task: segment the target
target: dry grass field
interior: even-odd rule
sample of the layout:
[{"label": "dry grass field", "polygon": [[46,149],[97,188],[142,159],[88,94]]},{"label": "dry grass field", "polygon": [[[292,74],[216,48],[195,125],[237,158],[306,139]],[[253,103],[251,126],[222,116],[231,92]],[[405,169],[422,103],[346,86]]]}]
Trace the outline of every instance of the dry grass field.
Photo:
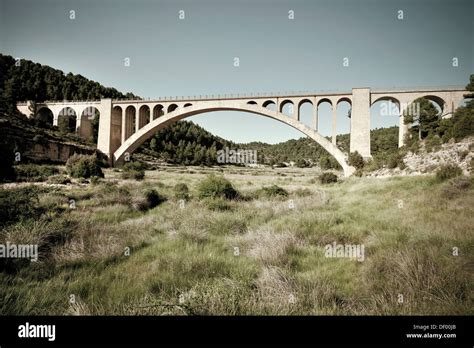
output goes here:
[{"label": "dry grass field", "polygon": [[[456,181],[439,182],[433,176],[341,179],[336,183],[323,185],[317,180],[318,172],[313,169],[255,169],[231,167],[220,169],[193,167],[171,167],[147,172],[144,181],[123,180],[117,171],[105,170],[105,179],[93,183],[60,185],[34,184],[32,190],[39,197],[30,203],[42,211],[36,218],[25,218],[4,227],[0,235],[0,242],[35,243],[41,245],[39,262],[15,262],[5,265],[0,275],[0,312],[4,315],[14,314],[33,315],[53,314],[76,315],[304,315],[473,314],[474,194],[472,178],[465,178],[471,185],[457,185]],[[199,184],[212,172],[228,179],[240,194],[236,199],[200,198]],[[365,257],[361,261],[348,257],[326,257],[325,247],[333,243],[340,245],[363,245]],[[146,192],[153,188],[161,198],[153,204],[148,204]],[[12,196],[21,188],[4,185]],[[285,191],[261,189],[275,184]],[[186,184],[190,193],[183,192],[182,184]],[[31,184],[14,184],[23,187]]]}]

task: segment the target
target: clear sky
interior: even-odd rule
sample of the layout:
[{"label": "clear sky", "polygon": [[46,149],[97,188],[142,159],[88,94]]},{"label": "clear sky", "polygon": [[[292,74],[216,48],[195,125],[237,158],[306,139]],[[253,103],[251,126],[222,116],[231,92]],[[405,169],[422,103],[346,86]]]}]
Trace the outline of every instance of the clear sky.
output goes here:
[{"label": "clear sky", "polygon": [[[457,85],[466,85],[469,74],[474,73],[474,0],[315,0],[286,1],[280,0],[172,0],[0,0],[0,45],[2,53],[31,60],[86,77],[124,92],[129,91],[146,98],[233,93],[336,90],[349,91],[354,87],[382,88]],[[290,127],[265,117],[235,112],[216,112],[189,118],[213,133],[234,141],[245,142],[256,140],[273,143],[303,136]],[[338,110],[338,133],[349,132],[349,120],[345,115],[350,106],[341,104]],[[398,122],[397,118],[379,116],[375,105],[372,114],[372,127],[390,126]],[[320,129],[325,136],[330,132],[329,105],[320,107]],[[303,122],[309,122],[310,108],[306,106],[302,112]],[[124,66],[124,58],[130,58],[130,67]],[[239,58],[240,67],[233,66],[235,57]],[[349,61],[349,67],[342,66],[345,56]],[[453,67],[453,57],[458,59],[458,67]],[[75,19],[70,19],[70,10],[75,11]],[[294,19],[289,19],[289,11],[294,11]],[[184,11],[184,19],[179,18],[180,10]],[[402,10],[404,19],[398,19]]]}]

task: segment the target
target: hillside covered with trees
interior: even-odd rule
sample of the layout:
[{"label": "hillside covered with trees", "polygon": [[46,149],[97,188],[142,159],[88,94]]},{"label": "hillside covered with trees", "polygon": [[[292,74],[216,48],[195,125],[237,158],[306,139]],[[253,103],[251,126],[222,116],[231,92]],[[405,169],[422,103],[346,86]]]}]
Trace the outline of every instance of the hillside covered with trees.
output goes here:
[{"label": "hillside covered with trees", "polygon": [[15,111],[15,104],[19,101],[33,100],[38,102],[48,100],[96,100],[102,98],[139,98],[131,93],[124,94],[113,88],[103,86],[97,82],[88,79],[80,75],[76,75],[71,73],[66,74],[60,70],[44,65],[23,59],[17,61],[11,56],[0,54],[0,111]]},{"label": "hillside covered with trees", "polygon": [[146,142],[139,150],[155,157],[165,162],[183,165],[213,165],[217,164],[217,151],[225,147],[231,148],[235,148],[236,144],[214,135],[190,121],[179,121],[161,130],[154,135],[152,139]]}]

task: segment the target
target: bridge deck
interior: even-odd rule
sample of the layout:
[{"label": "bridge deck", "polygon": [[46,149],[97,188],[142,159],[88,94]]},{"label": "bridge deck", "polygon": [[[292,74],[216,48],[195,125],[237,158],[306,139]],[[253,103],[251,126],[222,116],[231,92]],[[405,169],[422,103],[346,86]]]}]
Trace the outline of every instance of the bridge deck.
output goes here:
[{"label": "bridge deck", "polygon": [[[113,104],[123,102],[129,103],[150,102],[196,101],[217,100],[263,99],[288,98],[305,98],[316,97],[345,96],[352,95],[352,91],[340,91],[334,90],[332,91],[326,90],[313,92],[306,91],[290,92],[268,93],[232,94],[214,95],[175,96],[167,97],[160,97],[156,99],[112,99]],[[388,89],[370,89],[370,94],[391,94],[414,93],[451,92],[466,92],[465,86],[444,86],[433,87],[423,86],[421,87],[395,87]],[[39,104],[85,104],[100,103],[100,100],[73,101],[65,100],[58,100],[54,101],[44,101]],[[26,105],[26,102],[18,102],[17,105]]]}]

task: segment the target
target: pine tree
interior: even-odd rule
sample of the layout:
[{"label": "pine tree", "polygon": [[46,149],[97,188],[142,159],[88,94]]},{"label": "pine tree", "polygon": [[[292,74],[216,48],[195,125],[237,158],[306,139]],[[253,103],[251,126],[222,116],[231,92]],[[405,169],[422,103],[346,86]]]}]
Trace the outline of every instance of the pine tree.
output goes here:
[{"label": "pine tree", "polygon": [[[426,138],[430,134],[435,134],[438,127],[440,118],[438,110],[434,106],[428,99],[424,98],[418,98],[413,102],[411,106],[407,108],[404,112],[404,119],[405,124],[412,124],[411,130],[418,133],[418,137],[420,140]],[[417,113],[409,112],[414,110],[420,110]]]}]

